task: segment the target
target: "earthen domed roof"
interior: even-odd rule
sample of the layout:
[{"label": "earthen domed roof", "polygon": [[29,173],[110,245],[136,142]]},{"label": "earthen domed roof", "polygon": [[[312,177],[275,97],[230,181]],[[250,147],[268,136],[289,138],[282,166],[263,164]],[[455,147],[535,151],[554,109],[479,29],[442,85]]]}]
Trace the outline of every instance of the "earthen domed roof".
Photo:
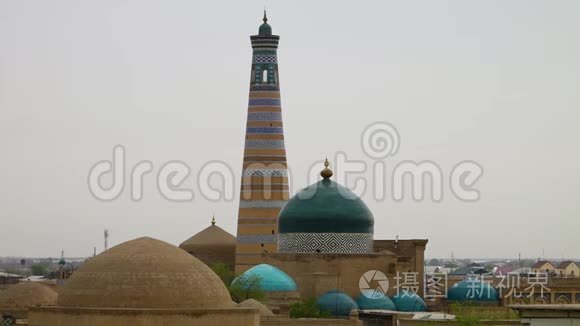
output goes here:
[{"label": "earthen domed roof", "polygon": [[45,285],[34,282],[22,282],[8,287],[6,291],[0,292],[0,307],[5,308],[26,308],[36,306],[48,306],[55,305],[57,300],[58,295],[56,291]]},{"label": "earthen domed roof", "polygon": [[260,316],[274,316],[274,315],[266,306],[259,302],[254,299],[250,298],[238,304],[237,303],[237,307],[244,308],[255,308],[259,310],[260,314]]},{"label": "earthen domed roof", "polygon": [[208,227],[194,235],[179,245],[182,249],[189,252],[201,247],[236,247],[236,238],[231,234],[214,224]]},{"label": "earthen domed roof", "polygon": [[65,307],[106,308],[154,308],[197,309],[231,307],[231,298],[225,286],[218,276],[208,267],[196,258],[176,247],[160,240],[145,237],[126,242],[110,249],[83,264],[67,281],[60,291],[57,305]]}]

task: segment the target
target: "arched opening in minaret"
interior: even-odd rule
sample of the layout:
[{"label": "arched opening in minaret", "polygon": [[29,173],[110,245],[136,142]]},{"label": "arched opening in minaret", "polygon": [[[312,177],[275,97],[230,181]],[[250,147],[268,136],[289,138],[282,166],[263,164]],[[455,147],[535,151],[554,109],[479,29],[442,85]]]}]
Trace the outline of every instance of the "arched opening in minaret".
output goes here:
[{"label": "arched opening in minaret", "polygon": [[267,83],[268,81],[268,71],[266,68],[264,71],[263,69],[262,75],[263,73],[262,78],[262,83]]}]

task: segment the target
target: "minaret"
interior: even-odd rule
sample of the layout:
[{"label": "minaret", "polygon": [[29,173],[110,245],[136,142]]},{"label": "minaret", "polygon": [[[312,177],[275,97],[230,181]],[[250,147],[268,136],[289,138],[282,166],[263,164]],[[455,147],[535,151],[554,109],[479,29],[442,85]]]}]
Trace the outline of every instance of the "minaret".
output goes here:
[{"label": "minaret", "polygon": [[264,12],[263,24],[259,28],[259,33],[250,37],[253,50],[253,54],[246,130],[237,237],[236,264],[236,272],[242,272],[261,262],[261,253],[266,252],[277,252],[277,218],[280,210],[288,199],[288,178],[282,119],[277,54],[279,36],[272,34],[272,29]]}]

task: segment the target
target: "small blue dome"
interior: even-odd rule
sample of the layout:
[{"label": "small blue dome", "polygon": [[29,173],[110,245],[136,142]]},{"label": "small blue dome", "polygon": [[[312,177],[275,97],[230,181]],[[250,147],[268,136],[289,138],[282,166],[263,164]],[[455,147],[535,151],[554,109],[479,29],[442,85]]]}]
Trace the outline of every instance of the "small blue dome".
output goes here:
[{"label": "small blue dome", "polygon": [[468,278],[460,282],[456,283],[453,287],[448,290],[448,295],[446,299],[456,301],[498,301],[498,295],[496,289],[492,287],[487,283],[477,279]]},{"label": "small blue dome", "polygon": [[409,312],[415,312],[426,311],[426,305],[422,298],[415,293],[411,293],[405,290],[403,290],[397,295],[393,298],[398,311]]},{"label": "small blue dome", "polygon": [[259,27],[259,35],[264,36],[271,36],[272,34],[272,29],[270,25],[265,22]]},{"label": "small blue dome", "polygon": [[387,296],[379,293],[375,294],[375,291],[371,289],[366,289],[368,290],[363,290],[363,293],[357,297],[356,302],[360,309],[366,309],[370,310],[374,309],[379,310],[390,310],[394,311],[397,310],[395,303]]},{"label": "small blue dome", "polygon": [[259,35],[262,36],[271,36],[272,34],[272,28],[267,22],[268,20],[266,11],[264,11],[263,23],[259,28]]},{"label": "small blue dome", "polygon": [[260,278],[260,286],[262,291],[269,292],[286,292],[297,291],[297,286],[294,280],[286,273],[276,267],[266,264],[261,264],[251,268],[234,279],[232,283],[233,284],[240,280],[240,278],[256,276]]},{"label": "small blue dome", "polygon": [[319,297],[317,301],[320,310],[329,312],[333,316],[349,316],[352,309],[358,309],[358,305],[351,297],[344,293],[340,291],[336,290],[332,290]]}]

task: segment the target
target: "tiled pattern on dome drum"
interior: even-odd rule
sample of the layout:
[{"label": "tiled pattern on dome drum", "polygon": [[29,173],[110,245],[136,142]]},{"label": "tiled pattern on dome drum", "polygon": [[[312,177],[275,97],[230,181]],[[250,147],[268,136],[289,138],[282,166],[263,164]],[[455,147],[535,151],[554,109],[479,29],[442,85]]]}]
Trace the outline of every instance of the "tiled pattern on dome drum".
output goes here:
[{"label": "tiled pattern on dome drum", "polygon": [[277,59],[278,36],[274,35],[251,36],[253,52],[252,66],[244,151],[238,220],[236,259],[236,272],[241,273],[261,262],[261,253],[266,252],[277,252],[277,243],[278,227],[277,218],[281,208],[285,205],[288,199],[288,177],[282,118]]},{"label": "tiled pattern on dome drum", "polygon": [[359,254],[372,253],[373,249],[373,235],[369,233],[284,233],[278,235],[278,248],[279,252],[292,253],[311,253],[315,252],[326,253],[338,253]]}]

